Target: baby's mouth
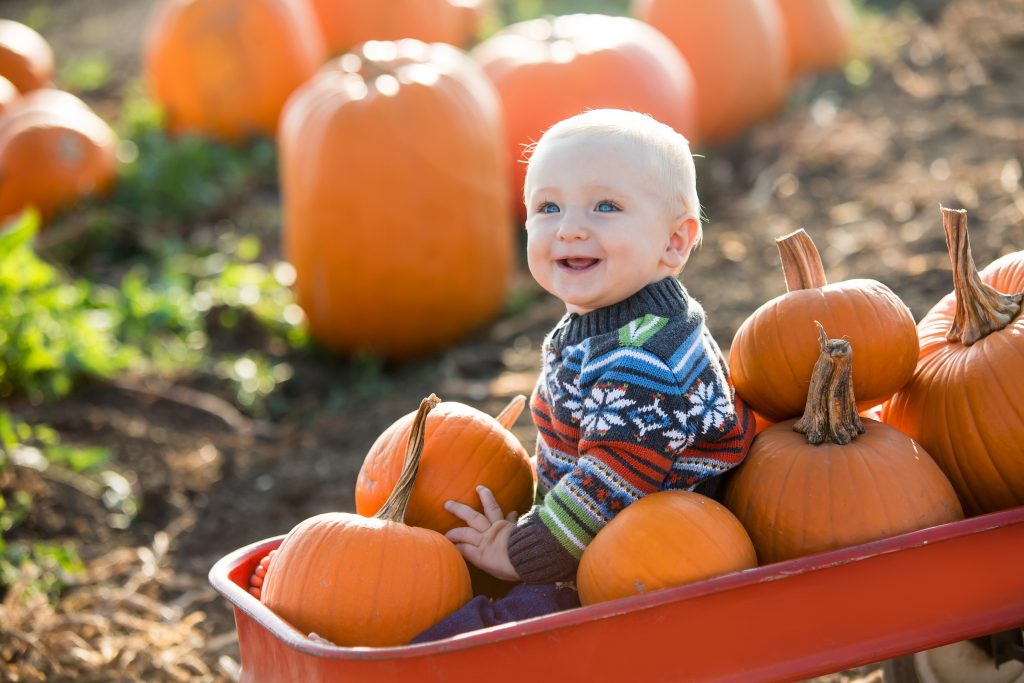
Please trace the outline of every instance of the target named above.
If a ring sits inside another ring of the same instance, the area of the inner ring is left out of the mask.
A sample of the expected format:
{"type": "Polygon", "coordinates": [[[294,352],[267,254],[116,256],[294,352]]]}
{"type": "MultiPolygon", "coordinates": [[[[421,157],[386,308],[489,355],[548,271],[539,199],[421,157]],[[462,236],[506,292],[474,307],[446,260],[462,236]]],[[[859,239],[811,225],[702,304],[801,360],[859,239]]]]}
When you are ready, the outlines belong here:
{"type": "Polygon", "coordinates": [[[599,259],[594,258],[576,257],[571,258],[559,259],[557,262],[561,268],[577,271],[584,271],[594,267],[599,263],[599,259]]]}

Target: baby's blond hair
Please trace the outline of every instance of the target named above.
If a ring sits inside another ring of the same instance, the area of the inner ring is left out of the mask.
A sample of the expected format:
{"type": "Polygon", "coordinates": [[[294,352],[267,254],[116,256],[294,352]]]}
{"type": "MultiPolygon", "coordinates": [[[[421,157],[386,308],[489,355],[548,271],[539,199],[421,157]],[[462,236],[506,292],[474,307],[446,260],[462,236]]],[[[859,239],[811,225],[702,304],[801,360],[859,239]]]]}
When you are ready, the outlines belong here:
{"type": "MultiPolygon", "coordinates": [[[[646,114],[618,109],[595,109],[561,120],[546,130],[530,152],[530,159],[551,140],[573,136],[588,135],[615,135],[636,143],[653,154],[661,165],[666,184],[675,218],[682,220],[692,218],[697,222],[698,228],[691,250],[701,242],[702,234],[700,205],[696,187],[696,171],[688,140],[674,129],[646,114]]],[[[530,164],[527,165],[524,193],[530,185],[530,164]]]]}

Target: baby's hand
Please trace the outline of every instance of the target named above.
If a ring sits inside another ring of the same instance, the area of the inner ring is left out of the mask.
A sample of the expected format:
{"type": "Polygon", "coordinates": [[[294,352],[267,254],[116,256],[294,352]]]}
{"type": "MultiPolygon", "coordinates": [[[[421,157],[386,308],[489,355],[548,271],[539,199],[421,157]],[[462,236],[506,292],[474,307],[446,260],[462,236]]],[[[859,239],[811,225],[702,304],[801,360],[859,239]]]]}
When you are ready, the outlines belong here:
{"type": "Polygon", "coordinates": [[[510,535],[515,525],[517,514],[514,510],[505,516],[490,490],[482,485],[476,488],[484,511],[483,515],[465,504],[450,500],[444,503],[444,508],[464,521],[468,525],[450,530],[446,535],[456,546],[465,559],[484,571],[499,579],[514,581],[521,580],[510,560],[508,553],[508,544],[510,535]]]}

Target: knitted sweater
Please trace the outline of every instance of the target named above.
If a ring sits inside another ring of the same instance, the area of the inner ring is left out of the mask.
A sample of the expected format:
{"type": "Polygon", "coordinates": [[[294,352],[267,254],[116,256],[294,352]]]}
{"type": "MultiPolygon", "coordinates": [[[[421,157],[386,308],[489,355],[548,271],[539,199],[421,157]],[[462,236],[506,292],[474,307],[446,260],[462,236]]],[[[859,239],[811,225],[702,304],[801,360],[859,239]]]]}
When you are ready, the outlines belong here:
{"type": "Polygon", "coordinates": [[[753,415],[734,394],[724,358],[706,326],[704,311],[674,277],[651,284],[622,302],[581,315],[568,313],[544,340],[542,370],[530,401],[537,434],[538,503],[519,520],[509,540],[509,554],[513,565],[524,582],[539,583],[573,579],[583,550],[617,513],[644,495],[667,489],[693,490],[697,485],[738,465],[747,453],[754,434],[753,415]]]}

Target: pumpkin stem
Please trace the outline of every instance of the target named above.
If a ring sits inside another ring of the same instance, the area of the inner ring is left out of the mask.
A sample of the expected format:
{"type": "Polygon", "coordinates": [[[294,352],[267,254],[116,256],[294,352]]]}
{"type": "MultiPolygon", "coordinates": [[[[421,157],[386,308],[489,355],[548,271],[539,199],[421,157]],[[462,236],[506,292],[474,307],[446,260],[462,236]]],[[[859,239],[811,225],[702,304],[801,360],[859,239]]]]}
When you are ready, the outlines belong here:
{"type": "Polygon", "coordinates": [[[380,519],[402,523],[405,513],[414,485],[425,440],[425,430],[427,414],[442,401],[432,393],[429,397],[423,399],[416,414],[410,433],[405,459],[401,473],[390,495],[383,505],[373,517],[380,519]]]}
{"type": "Polygon", "coordinates": [[[526,398],[522,393],[513,398],[509,404],[494,418],[506,429],[511,429],[523,410],[526,402],[526,398]]]}
{"type": "Polygon", "coordinates": [[[819,331],[819,344],[821,351],[813,369],[804,414],[793,426],[793,430],[807,435],[809,443],[816,445],[827,440],[837,444],[846,444],[866,429],[858,414],[852,386],[852,349],[848,341],[840,339],[829,339],[822,325],[815,321],[819,331]]]}
{"type": "Polygon", "coordinates": [[[947,340],[969,346],[988,335],[1005,327],[1021,313],[1023,293],[1003,294],[981,280],[972,256],[967,227],[967,211],[962,209],[956,210],[940,207],[949,255],[952,263],[956,310],[953,322],[946,336],[947,340]]]}
{"type": "Polygon", "coordinates": [[[788,292],[804,289],[810,289],[823,287],[828,284],[819,252],[812,240],[803,228],[776,239],[788,292]]]}

